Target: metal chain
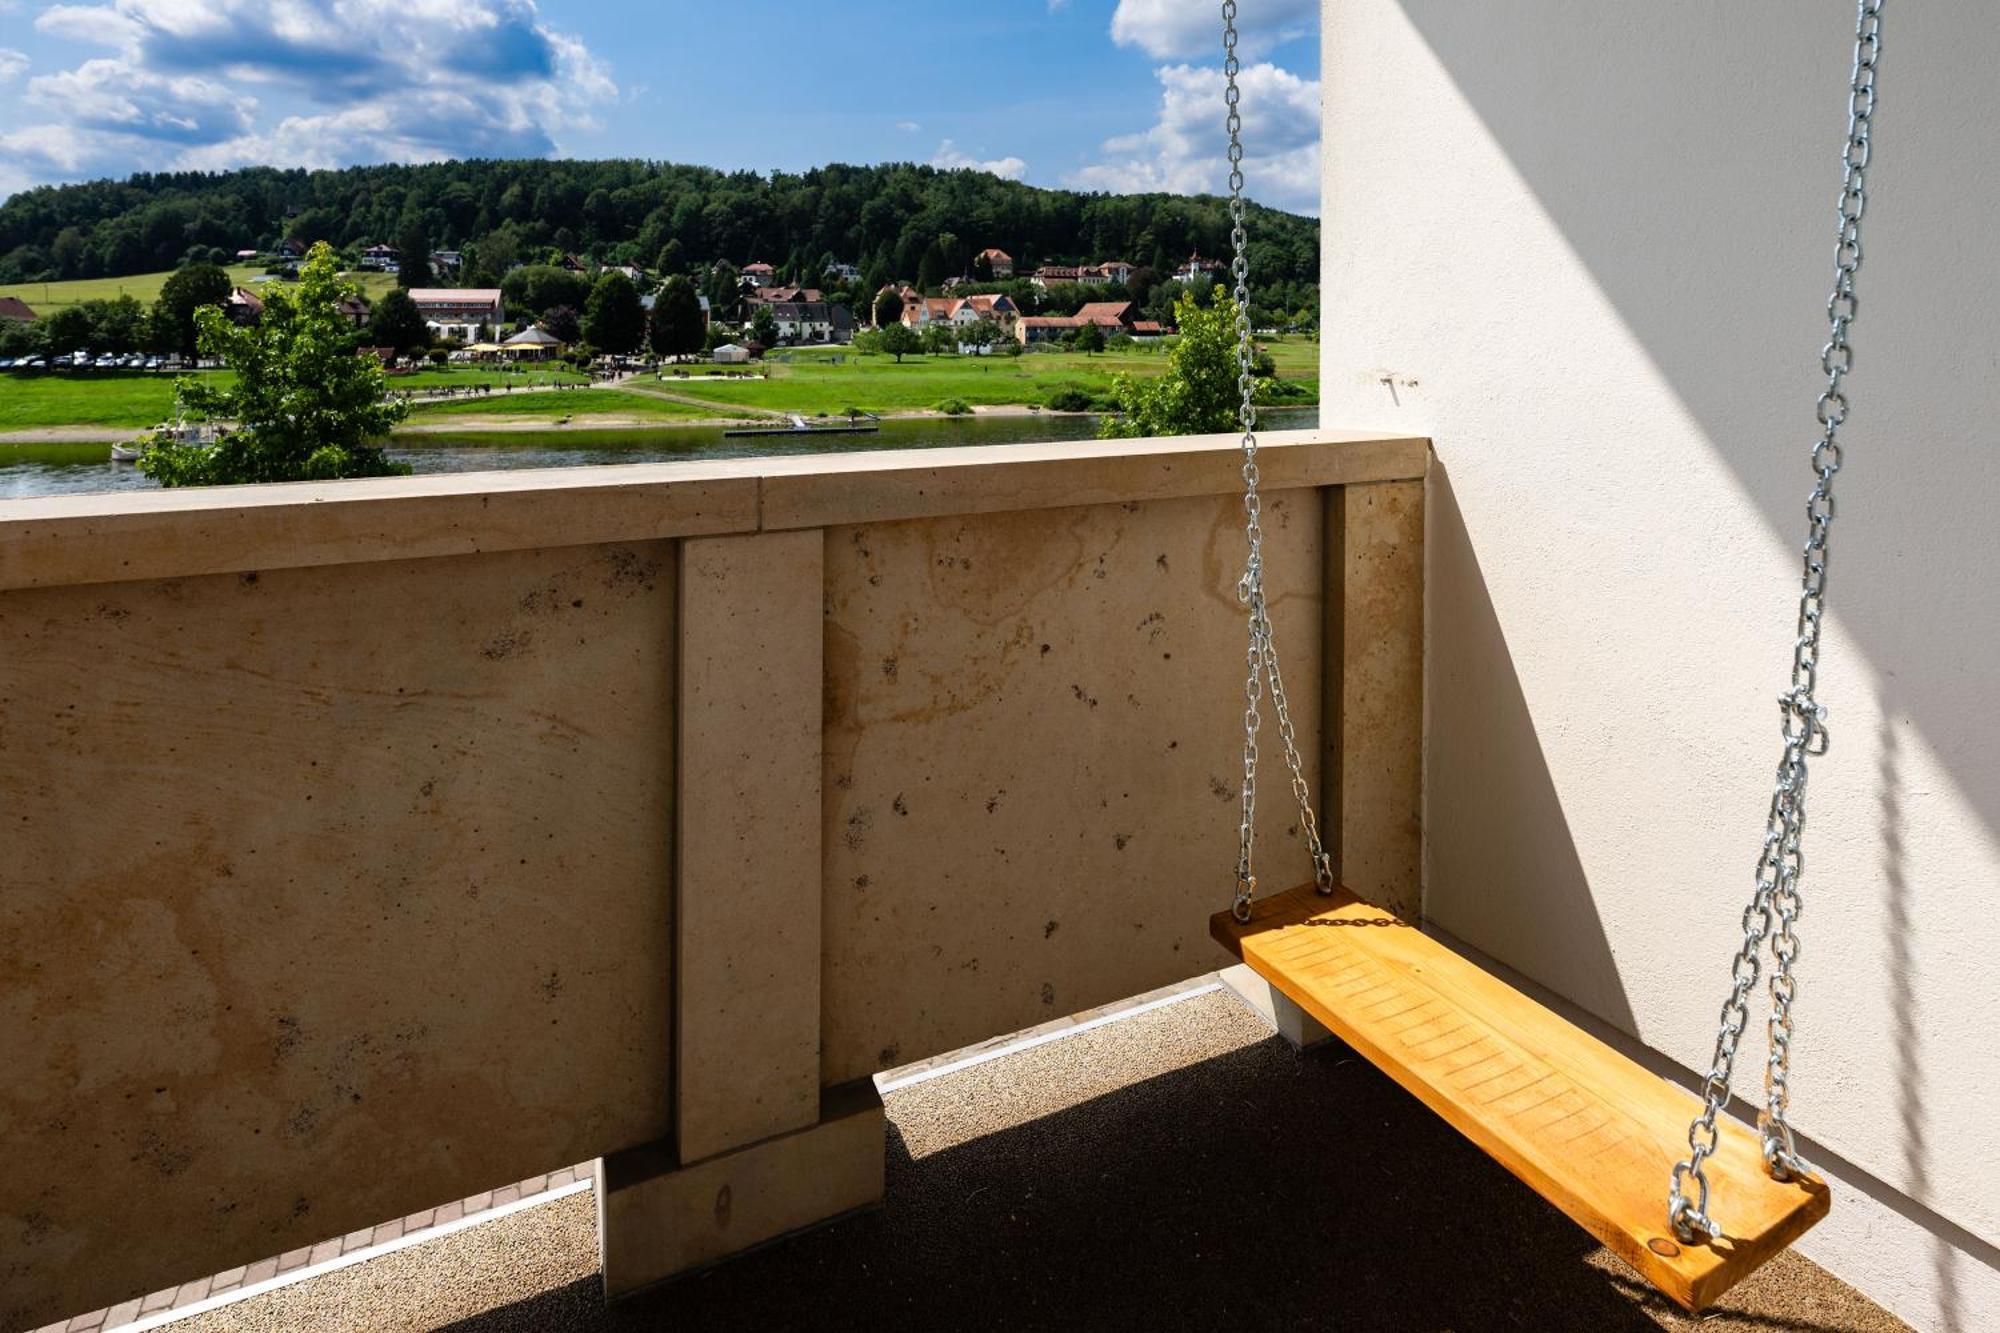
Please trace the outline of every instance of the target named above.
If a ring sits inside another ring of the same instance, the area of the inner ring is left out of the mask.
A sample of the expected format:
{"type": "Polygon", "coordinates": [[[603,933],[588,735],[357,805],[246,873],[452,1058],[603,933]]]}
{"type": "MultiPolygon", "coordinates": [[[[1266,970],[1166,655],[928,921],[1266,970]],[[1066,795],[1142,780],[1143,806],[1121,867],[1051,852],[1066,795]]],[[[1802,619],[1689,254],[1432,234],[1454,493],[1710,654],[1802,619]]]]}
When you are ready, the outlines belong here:
{"type": "Polygon", "coordinates": [[[1245,689],[1243,776],[1236,888],[1231,911],[1238,921],[1247,923],[1256,886],[1254,850],[1261,706],[1268,676],[1269,692],[1319,892],[1331,894],[1334,884],[1331,862],[1322,840],[1297,742],[1265,595],[1263,541],[1253,369],[1255,350],[1251,326],[1238,57],[1237,0],[1223,0],[1230,204],[1232,227],[1235,331],[1242,434],[1244,500],[1247,559],[1236,593],[1247,609],[1248,644],[1245,689]]]}
{"type": "Polygon", "coordinates": [[[1820,431],[1810,459],[1816,480],[1806,508],[1808,521],[1790,686],[1779,698],[1783,749],[1756,867],[1754,893],[1743,917],[1744,939],[1732,965],[1732,989],[1723,1007],[1712,1065],[1704,1083],[1704,1106],[1688,1129],[1689,1157],[1674,1166],[1669,1196],[1669,1221],[1684,1243],[1723,1234],[1708,1215],[1709,1185],[1703,1166],[1719,1145],[1718,1117],[1730,1095],[1737,1043],[1748,1023],[1748,998],[1760,975],[1760,950],[1768,937],[1775,964],[1771,978],[1765,1110],[1760,1117],[1760,1140],[1768,1170],[1781,1181],[1805,1172],[1788,1117],[1792,1005],[1798,991],[1792,969],[1801,949],[1795,928],[1802,906],[1799,892],[1809,759],[1827,752],[1826,710],[1815,699],[1834,501],[1832,483],[1843,462],[1837,434],[1848,413],[1843,382],[1853,363],[1848,333],[1856,315],[1855,277],[1861,262],[1861,220],[1866,204],[1866,174],[1872,152],[1871,131],[1882,0],[1857,0],[1857,19],[1838,219],[1835,281],[1827,306],[1830,334],[1820,362],[1827,381],[1815,408],[1820,431]]]}

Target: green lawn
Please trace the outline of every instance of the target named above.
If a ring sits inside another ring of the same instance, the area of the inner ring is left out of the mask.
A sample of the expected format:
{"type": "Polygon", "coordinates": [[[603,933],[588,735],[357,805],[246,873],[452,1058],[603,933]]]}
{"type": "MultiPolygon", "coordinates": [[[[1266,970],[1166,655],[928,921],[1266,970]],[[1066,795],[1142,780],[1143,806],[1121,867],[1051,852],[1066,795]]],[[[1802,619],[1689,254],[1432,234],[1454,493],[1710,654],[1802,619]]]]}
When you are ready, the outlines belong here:
{"type": "Polygon", "coordinates": [[[589,376],[562,366],[552,366],[516,373],[493,368],[470,366],[425,369],[408,374],[391,375],[388,380],[391,390],[429,390],[444,387],[475,387],[486,385],[524,389],[556,383],[588,383],[589,376]]]}
{"type": "Polygon", "coordinates": [[[413,425],[443,418],[475,417],[505,421],[557,421],[565,417],[588,418],[621,417],[652,421],[681,421],[738,416],[727,407],[698,407],[649,395],[609,389],[513,393],[483,398],[452,400],[416,404],[408,421],[413,425]]]}
{"type": "MultiPolygon", "coordinates": [[[[1120,372],[1136,377],[1158,376],[1166,365],[1163,348],[1102,353],[1036,352],[1016,357],[909,356],[899,363],[887,355],[864,355],[847,348],[777,352],[767,365],[768,378],[735,382],[709,381],[679,382],[669,373],[662,387],[689,397],[713,403],[808,413],[838,414],[849,406],[878,413],[927,409],[954,397],[975,406],[1043,404],[1058,391],[1074,389],[1096,398],[1108,393],[1113,375],[1120,372]]],[[[1317,392],[1317,344],[1305,339],[1286,339],[1269,345],[1281,376],[1317,392]]]]}
{"type": "Polygon", "coordinates": [[[22,375],[0,371],[0,431],[72,426],[93,426],[140,429],[157,424],[173,414],[175,376],[132,371],[95,371],[83,374],[53,373],[22,375]]]}
{"type": "MultiPolygon", "coordinates": [[[[23,374],[0,372],[0,431],[76,426],[146,428],[168,418],[173,411],[175,375],[128,371],[90,371],[23,374]]],[[[518,392],[414,406],[415,410],[546,417],[563,415],[547,410],[560,400],[565,410],[604,414],[609,408],[573,406],[584,393],[518,392]]],[[[467,387],[483,384],[522,386],[555,382],[585,382],[587,377],[567,371],[539,370],[529,375],[511,375],[486,368],[431,369],[390,379],[392,389],[429,390],[448,385],[467,387]]],[[[642,400],[636,408],[621,401],[629,395],[617,395],[612,401],[631,416],[702,416],[701,410],[647,411],[653,400],[642,400]]]]}
{"type": "MultiPolygon", "coordinates": [[[[40,316],[45,317],[60,308],[90,300],[109,300],[128,293],[148,305],[156,300],[171,271],[111,278],[0,286],[0,296],[15,296],[27,303],[40,316]]],[[[345,275],[360,285],[366,297],[372,304],[395,285],[395,274],[367,272],[345,275]]],[[[277,278],[262,283],[253,280],[263,275],[262,265],[233,265],[226,268],[233,283],[254,292],[281,285],[277,278]]]]}

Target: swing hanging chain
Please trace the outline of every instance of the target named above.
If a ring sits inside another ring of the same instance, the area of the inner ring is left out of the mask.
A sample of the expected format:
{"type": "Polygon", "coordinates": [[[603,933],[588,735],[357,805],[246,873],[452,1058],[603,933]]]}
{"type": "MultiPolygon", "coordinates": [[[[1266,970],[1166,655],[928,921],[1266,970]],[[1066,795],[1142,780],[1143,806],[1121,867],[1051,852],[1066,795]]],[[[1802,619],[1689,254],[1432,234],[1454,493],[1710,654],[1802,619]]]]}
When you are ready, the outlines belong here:
{"type": "Polygon", "coordinates": [[[1257,883],[1254,856],[1259,740],[1266,683],[1300,815],[1300,826],[1314,866],[1315,884],[1321,893],[1332,893],[1334,882],[1330,859],[1325,849],[1297,741],[1265,595],[1262,516],[1253,369],[1255,350],[1251,324],[1238,55],[1237,0],[1223,0],[1229,174],[1234,321],[1243,461],[1246,564],[1236,592],[1247,611],[1247,638],[1242,795],[1236,887],[1231,911],[1237,921],[1247,923],[1257,883]]]}
{"type": "Polygon", "coordinates": [[[1843,462],[1838,433],[1849,411],[1843,382],[1853,363],[1849,332],[1857,311],[1855,277],[1861,262],[1861,220],[1866,204],[1866,173],[1870,161],[1882,0],[1857,0],[1857,19],[1838,219],[1835,279],[1827,307],[1830,336],[1820,359],[1827,383],[1815,407],[1820,433],[1810,456],[1816,481],[1806,507],[1808,522],[1790,686],[1779,698],[1784,743],[1755,872],[1754,892],[1743,917],[1744,941],[1732,964],[1732,988],[1723,1007],[1712,1064],[1703,1084],[1703,1109],[1688,1128],[1689,1157],[1674,1166],[1669,1196],[1669,1222],[1684,1243],[1723,1235],[1708,1214],[1709,1184],[1703,1165],[1719,1146],[1718,1118],[1729,1098],[1738,1041],[1748,1024],[1748,999],[1760,976],[1762,947],[1768,939],[1775,965],[1770,981],[1765,1109],[1759,1119],[1761,1150],[1769,1172],[1784,1181],[1808,1170],[1798,1155],[1789,1118],[1789,1062],[1796,989],[1792,969],[1801,949],[1795,926],[1800,913],[1808,759],[1827,752],[1826,710],[1815,699],[1834,501],[1832,484],[1843,462]]]}

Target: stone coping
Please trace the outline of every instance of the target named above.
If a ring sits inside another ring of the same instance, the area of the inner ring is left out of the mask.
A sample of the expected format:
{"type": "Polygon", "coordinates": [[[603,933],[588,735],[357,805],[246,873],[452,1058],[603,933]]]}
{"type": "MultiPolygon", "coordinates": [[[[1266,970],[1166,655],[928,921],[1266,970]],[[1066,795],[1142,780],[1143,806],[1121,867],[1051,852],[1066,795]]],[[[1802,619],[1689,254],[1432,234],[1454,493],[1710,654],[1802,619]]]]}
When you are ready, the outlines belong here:
{"type": "MultiPolygon", "coordinates": [[[[351,481],[115,493],[0,501],[0,590],[89,584],[606,543],[797,529],[964,513],[988,513],[1229,493],[1241,486],[1238,436],[1019,444],[418,476],[351,481]]],[[[1263,438],[1264,486],[1272,490],[1421,478],[1428,466],[1429,442],[1421,437],[1324,429],[1270,433],[1263,438]]]]}

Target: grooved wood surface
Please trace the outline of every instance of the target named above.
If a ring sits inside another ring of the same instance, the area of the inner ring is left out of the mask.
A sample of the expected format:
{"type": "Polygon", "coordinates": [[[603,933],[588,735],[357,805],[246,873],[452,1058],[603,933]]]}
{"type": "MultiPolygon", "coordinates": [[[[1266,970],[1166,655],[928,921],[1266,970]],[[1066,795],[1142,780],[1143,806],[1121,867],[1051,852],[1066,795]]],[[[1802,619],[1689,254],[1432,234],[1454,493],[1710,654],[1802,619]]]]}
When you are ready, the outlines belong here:
{"type": "Polygon", "coordinates": [[[1713,1191],[1709,1212],[1728,1233],[1717,1242],[1682,1246],[1666,1227],[1665,1200],[1671,1166],[1683,1154],[1696,1100],[1393,915],[1361,902],[1345,891],[1323,898],[1308,884],[1257,903],[1247,926],[1220,912],[1210,926],[1218,941],[1686,1308],[1702,1309],[1819,1220],[1831,1205],[1824,1182],[1779,1183],[1765,1174],[1755,1135],[1734,1121],[1721,1122],[1721,1146],[1706,1168],[1713,1191]]]}

